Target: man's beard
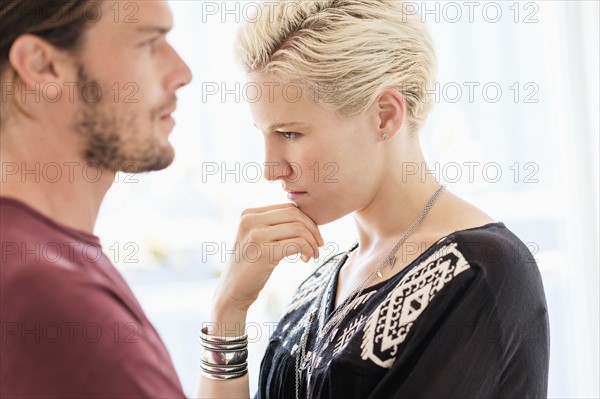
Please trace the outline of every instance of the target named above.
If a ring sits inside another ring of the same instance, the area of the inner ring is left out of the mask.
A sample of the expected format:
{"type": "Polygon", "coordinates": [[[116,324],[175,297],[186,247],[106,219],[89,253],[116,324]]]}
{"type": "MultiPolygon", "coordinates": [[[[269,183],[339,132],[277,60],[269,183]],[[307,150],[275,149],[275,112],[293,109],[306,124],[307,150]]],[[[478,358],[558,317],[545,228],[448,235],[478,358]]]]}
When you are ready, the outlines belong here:
{"type": "MultiPolygon", "coordinates": [[[[79,96],[77,105],[79,109],[75,119],[75,130],[83,140],[83,155],[86,162],[100,168],[133,173],[161,170],[167,167],[174,161],[174,150],[171,145],[160,142],[153,136],[154,132],[141,131],[139,125],[138,118],[145,115],[132,113],[126,114],[127,108],[120,104],[121,98],[112,105],[109,87],[100,84],[87,73],[81,64],[78,70],[79,96]],[[91,88],[99,88],[103,91],[98,101],[91,101],[84,95],[91,88]]],[[[158,120],[160,112],[174,106],[177,100],[173,97],[168,103],[148,113],[148,126],[153,126],[153,122],[158,120]]]]}

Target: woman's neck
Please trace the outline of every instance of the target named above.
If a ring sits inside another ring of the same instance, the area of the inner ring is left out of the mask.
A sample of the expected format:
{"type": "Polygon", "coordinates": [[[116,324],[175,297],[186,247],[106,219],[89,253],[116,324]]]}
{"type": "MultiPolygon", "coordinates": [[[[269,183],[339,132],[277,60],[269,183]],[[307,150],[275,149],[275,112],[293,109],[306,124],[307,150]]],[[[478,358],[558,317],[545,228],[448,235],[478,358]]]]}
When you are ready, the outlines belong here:
{"type": "MultiPolygon", "coordinates": [[[[389,163],[379,188],[368,205],[354,213],[354,217],[358,234],[359,246],[357,250],[357,256],[380,252],[379,247],[383,246],[389,249],[389,242],[395,242],[406,232],[419,216],[440,185],[435,179],[434,175],[429,172],[417,140],[413,142],[404,142],[397,154],[391,154],[389,163]],[[401,164],[391,161],[395,159],[402,159],[401,164]]],[[[432,225],[431,217],[435,210],[435,203],[430,212],[416,227],[415,232],[423,231],[425,226],[432,225]]],[[[443,198],[443,192],[440,197],[443,198]]]]}

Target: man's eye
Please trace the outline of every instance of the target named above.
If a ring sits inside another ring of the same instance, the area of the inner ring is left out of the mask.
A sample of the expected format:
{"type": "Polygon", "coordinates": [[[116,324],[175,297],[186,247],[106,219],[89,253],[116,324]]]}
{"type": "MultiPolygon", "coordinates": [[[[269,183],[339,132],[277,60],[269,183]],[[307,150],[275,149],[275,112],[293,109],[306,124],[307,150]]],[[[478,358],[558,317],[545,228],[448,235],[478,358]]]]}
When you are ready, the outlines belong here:
{"type": "Polygon", "coordinates": [[[143,42],[143,45],[148,47],[153,51],[155,50],[158,39],[159,38],[152,38],[154,39],[150,39],[143,42]]]}
{"type": "Polygon", "coordinates": [[[292,132],[279,132],[283,137],[289,140],[290,140],[297,137],[299,134],[300,133],[292,132]]]}

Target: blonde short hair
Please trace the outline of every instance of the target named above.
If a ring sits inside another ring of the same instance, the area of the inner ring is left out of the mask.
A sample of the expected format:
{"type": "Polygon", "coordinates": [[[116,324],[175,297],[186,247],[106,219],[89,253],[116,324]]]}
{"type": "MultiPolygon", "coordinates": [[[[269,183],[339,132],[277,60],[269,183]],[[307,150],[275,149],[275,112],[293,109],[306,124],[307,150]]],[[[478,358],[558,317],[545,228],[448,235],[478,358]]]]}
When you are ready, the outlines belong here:
{"type": "Polygon", "coordinates": [[[240,29],[237,36],[236,57],[246,73],[259,72],[271,74],[284,81],[298,83],[315,95],[315,99],[346,115],[355,115],[365,111],[372,105],[383,89],[396,87],[402,94],[407,107],[409,127],[414,132],[420,129],[431,108],[426,91],[434,82],[437,65],[433,43],[428,31],[414,7],[408,7],[406,2],[398,0],[305,0],[295,1],[277,0],[262,2],[255,8],[255,12],[240,29]]]}

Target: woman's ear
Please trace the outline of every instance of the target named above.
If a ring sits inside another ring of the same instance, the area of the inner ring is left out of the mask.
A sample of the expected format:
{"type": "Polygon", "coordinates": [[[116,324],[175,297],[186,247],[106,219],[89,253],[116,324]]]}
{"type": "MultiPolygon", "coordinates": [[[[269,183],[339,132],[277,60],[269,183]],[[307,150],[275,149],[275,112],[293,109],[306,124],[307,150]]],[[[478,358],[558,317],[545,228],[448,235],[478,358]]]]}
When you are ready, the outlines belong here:
{"type": "Polygon", "coordinates": [[[401,93],[395,88],[387,88],[379,95],[375,103],[378,120],[378,134],[383,138],[385,134],[386,140],[392,139],[401,129],[403,127],[406,117],[406,106],[401,93]]]}

